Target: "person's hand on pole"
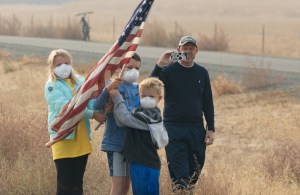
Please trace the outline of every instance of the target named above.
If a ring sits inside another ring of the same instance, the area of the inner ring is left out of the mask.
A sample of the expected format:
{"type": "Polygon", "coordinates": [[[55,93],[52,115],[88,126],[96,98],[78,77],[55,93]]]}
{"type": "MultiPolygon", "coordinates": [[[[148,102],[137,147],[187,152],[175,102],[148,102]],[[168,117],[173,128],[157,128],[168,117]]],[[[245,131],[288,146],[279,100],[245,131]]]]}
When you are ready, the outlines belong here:
{"type": "Polygon", "coordinates": [[[106,114],[105,114],[98,112],[94,112],[93,117],[98,123],[99,121],[99,124],[102,124],[107,118],[106,114]]]}
{"type": "Polygon", "coordinates": [[[121,84],[123,80],[121,78],[117,77],[118,78],[113,79],[111,83],[105,88],[109,91],[113,89],[118,89],[116,88],[120,87],[121,84]]]}

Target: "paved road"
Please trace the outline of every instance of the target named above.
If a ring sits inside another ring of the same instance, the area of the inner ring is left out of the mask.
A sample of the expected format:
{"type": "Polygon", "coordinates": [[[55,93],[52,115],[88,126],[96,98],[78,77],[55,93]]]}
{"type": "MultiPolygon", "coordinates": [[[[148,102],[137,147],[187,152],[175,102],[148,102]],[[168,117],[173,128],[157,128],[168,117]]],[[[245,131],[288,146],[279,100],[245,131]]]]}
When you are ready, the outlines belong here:
{"type": "MultiPolygon", "coordinates": [[[[265,57],[259,56],[254,56],[231,54],[220,52],[206,52],[203,51],[199,52],[195,61],[202,64],[213,65],[218,65],[236,67],[248,67],[252,65],[258,68],[261,67],[265,68],[269,68],[273,70],[281,71],[293,73],[300,73],[300,60],[280,58],[265,57]]],[[[43,48],[63,48],[69,50],[91,53],[100,54],[105,54],[109,50],[113,43],[86,42],[82,41],[68,40],[55,39],[39,38],[23,37],[7,36],[0,36],[0,46],[1,48],[1,43],[6,44],[10,44],[30,46],[38,47],[43,48]]],[[[163,52],[170,48],[162,48],[152,47],[138,46],[138,53],[145,58],[157,59],[163,52]]]]}

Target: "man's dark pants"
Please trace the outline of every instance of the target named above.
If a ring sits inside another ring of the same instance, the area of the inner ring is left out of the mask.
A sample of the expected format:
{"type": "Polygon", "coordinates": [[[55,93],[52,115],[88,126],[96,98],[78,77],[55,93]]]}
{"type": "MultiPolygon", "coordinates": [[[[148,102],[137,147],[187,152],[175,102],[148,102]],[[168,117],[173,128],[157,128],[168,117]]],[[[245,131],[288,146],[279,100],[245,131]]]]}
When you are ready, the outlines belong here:
{"type": "Polygon", "coordinates": [[[199,177],[204,164],[206,147],[205,139],[206,132],[202,123],[173,123],[165,122],[164,124],[168,132],[169,138],[169,143],[166,147],[166,153],[168,164],[169,173],[175,188],[180,189],[192,189],[198,180],[199,177]]]}

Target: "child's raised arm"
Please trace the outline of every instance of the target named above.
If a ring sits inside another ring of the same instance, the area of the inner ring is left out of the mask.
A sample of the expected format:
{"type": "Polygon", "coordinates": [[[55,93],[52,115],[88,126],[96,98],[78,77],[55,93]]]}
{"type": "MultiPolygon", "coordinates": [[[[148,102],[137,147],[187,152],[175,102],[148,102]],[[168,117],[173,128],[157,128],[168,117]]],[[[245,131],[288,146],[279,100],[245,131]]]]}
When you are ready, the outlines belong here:
{"type": "Polygon", "coordinates": [[[110,96],[111,96],[114,103],[114,115],[118,126],[125,126],[137,129],[144,130],[149,130],[148,124],[134,117],[130,111],[129,112],[125,105],[125,102],[120,94],[117,90],[111,90],[110,92],[110,96]]]}

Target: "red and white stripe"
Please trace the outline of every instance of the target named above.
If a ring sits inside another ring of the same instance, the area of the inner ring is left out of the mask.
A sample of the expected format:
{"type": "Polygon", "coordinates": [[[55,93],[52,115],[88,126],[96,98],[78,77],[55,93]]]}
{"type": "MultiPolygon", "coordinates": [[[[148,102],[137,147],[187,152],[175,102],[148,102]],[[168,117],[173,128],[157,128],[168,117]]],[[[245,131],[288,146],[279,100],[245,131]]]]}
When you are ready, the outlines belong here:
{"type": "Polygon", "coordinates": [[[105,83],[104,76],[105,71],[110,70],[112,75],[117,68],[121,68],[125,64],[127,64],[135,52],[139,44],[145,21],[139,26],[135,26],[132,30],[124,43],[120,47],[117,42],[113,45],[107,54],[100,60],[92,71],[87,77],[85,81],[82,85],[78,90],[72,99],[62,110],[59,115],[51,125],[51,129],[58,132],[58,135],[53,139],[49,141],[46,145],[48,147],[57,142],[64,139],[66,137],[76,128],[78,123],[82,119],[87,105],[94,91],[94,86],[98,83],[98,91],[102,92],[105,83]]]}

